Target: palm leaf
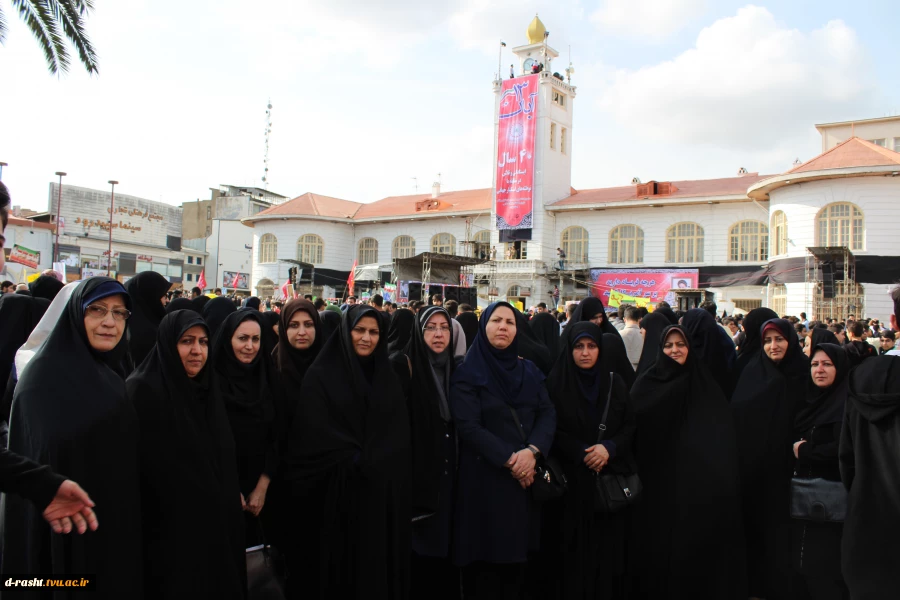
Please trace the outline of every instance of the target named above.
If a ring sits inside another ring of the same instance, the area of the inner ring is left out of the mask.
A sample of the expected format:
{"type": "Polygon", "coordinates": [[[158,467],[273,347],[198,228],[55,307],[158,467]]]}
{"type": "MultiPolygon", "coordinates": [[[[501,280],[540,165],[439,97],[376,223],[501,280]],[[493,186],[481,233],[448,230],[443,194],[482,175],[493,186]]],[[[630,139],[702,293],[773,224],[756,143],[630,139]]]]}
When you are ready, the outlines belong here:
{"type": "Polygon", "coordinates": [[[13,7],[17,9],[21,17],[38,41],[44,54],[50,73],[57,74],[61,71],[64,73],[68,71],[69,61],[68,56],[58,24],[54,19],[46,0],[12,0],[13,7]]]}
{"type": "Polygon", "coordinates": [[[82,18],[91,8],[90,2],[83,0],[47,0],[54,13],[57,22],[61,24],[63,32],[68,39],[75,47],[83,65],[88,72],[94,74],[98,73],[97,56],[84,28],[84,22],[82,18]]]}
{"type": "Polygon", "coordinates": [[[5,41],[7,29],[7,25],[5,20],[5,16],[1,5],[0,8],[0,45],[5,41]]]}

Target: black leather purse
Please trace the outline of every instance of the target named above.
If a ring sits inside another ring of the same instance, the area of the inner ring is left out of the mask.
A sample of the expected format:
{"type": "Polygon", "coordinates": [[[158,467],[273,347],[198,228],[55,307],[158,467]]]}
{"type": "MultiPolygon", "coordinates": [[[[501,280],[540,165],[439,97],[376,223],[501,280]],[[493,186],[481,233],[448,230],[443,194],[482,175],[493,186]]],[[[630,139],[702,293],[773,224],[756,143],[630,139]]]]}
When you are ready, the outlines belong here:
{"type": "MultiPolygon", "coordinates": [[[[567,479],[559,463],[553,458],[546,457],[542,454],[536,459],[535,470],[536,474],[531,489],[533,500],[540,505],[551,500],[557,499],[563,495],[567,488],[567,479]]],[[[509,408],[518,431],[526,447],[528,446],[528,441],[515,409],[510,406],[509,408]]]]}
{"type": "Polygon", "coordinates": [[[267,544],[260,524],[259,528],[262,544],[246,549],[246,563],[248,582],[248,600],[286,600],[284,580],[278,572],[276,565],[280,559],[277,549],[267,544]]]}
{"type": "MultiPolygon", "coordinates": [[[[596,512],[607,513],[614,513],[636,503],[640,498],[642,491],[642,483],[637,473],[632,473],[626,475],[595,473],[595,498],[594,507],[596,512]]],[[[611,398],[614,381],[614,374],[610,372],[610,386],[606,404],[598,431],[597,444],[602,443],[606,430],[606,423],[611,402],[611,398]]]]}
{"type": "Polygon", "coordinates": [[[807,479],[791,478],[791,518],[821,522],[830,522],[841,523],[845,521],[848,503],[848,493],[842,482],[816,478],[807,479]]]}

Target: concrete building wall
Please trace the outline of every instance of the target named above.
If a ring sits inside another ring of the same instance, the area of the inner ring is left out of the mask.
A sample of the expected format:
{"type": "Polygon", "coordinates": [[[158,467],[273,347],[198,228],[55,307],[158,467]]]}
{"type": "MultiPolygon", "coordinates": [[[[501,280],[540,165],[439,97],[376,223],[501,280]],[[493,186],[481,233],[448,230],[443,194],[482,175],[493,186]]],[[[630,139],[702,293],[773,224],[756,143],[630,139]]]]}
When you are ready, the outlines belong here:
{"type": "Polygon", "coordinates": [[[859,122],[836,125],[823,125],[817,126],[822,136],[822,152],[826,151],[854,136],[867,140],[885,140],[884,146],[895,151],[900,151],[900,116],[891,118],[864,120],[859,122]]]}

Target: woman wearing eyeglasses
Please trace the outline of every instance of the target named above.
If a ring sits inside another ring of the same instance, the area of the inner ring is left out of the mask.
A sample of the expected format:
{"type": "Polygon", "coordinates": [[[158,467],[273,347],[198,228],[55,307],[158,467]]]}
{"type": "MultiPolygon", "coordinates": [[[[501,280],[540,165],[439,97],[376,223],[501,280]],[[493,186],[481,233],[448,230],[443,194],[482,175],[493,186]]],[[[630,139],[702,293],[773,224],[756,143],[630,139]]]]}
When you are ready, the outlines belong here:
{"type": "Polygon", "coordinates": [[[112,278],[94,277],[83,281],[73,292],[43,344],[21,373],[12,403],[9,450],[43,464],[77,482],[91,493],[100,527],[75,538],[53,534],[36,507],[15,496],[7,496],[2,517],[4,533],[3,574],[65,575],[88,574],[96,576],[98,598],[140,597],[142,587],[140,496],[138,473],[138,430],[136,413],[127,399],[121,364],[127,351],[125,336],[131,301],[123,286],[112,278]]]}
{"type": "Polygon", "coordinates": [[[412,491],[413,523],[411,585],[410,598],[459,598],[459,572],[449,559],[449,553],[456,472],[456,433],[449,407],[450,381],[455,365],[450,314],[441,306],[430,306],[419,312],[414,321],[409,342],[403,350],[391,356],[395,370],[407,391],[410,420],[413,464],[413,486],[412,491]]]}

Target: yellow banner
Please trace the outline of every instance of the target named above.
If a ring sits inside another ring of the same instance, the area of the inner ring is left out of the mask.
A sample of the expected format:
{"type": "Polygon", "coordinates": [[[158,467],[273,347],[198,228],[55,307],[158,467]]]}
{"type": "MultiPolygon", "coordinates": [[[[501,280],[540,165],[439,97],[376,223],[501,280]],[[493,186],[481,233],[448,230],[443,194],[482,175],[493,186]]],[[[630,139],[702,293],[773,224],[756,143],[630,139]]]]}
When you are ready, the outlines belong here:
{"type": "Polygon", "coordinates": [[[654,305],[646,298],[638,298],[624,294],[621,292],[611,289],[609,298],[608,307],[619,308],[621,304],[631,304],[640,308],[643,307],[647,308],[649,312],[652,312],[654,305]]]}

